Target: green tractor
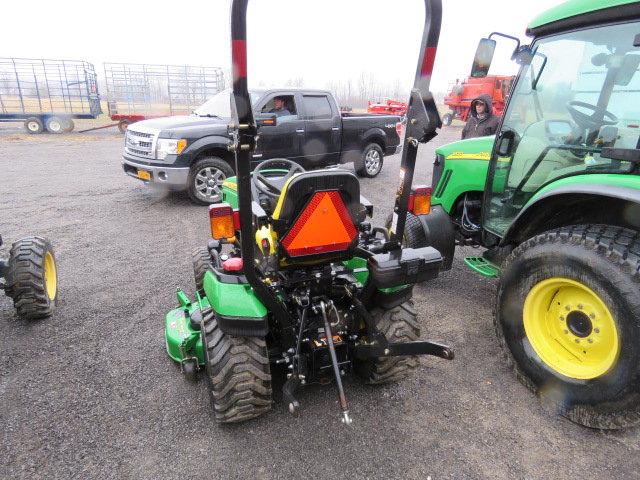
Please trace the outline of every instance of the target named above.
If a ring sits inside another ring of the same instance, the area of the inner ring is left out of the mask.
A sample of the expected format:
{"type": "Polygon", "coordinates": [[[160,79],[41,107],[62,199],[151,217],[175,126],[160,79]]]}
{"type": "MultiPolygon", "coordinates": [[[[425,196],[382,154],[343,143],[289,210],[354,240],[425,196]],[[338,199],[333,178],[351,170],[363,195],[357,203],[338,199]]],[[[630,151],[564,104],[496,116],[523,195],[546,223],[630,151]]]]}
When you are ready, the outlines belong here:
{"type": "Polygon", "coordinates": [[[495,37],[505,37],[518,43],[511,58],[521,65],[497,136],[464,140],[436,149],[430,213],[408,218],[413,230],[405,232],[405,242],[414,247],[432,245],[444,255],[444,268],[451,268],[455,245],[486,247],[484,255],[466,258],[465,263],[478,274],[499,278],[495,311],[495,330],[508,360],[520,380],[559,413],[580,424],[596,428],[619,428],[640,424],[640,2],[624,0],[572,0],[547,11],[532,21],[526,33],[534,38],[531,44],[522,47],[517,39],[495,32],[480,41],[471,73],[476,78],[487,74],[496,44],[495,37]]]}
{"type": "MultiPolygon", "coordinates": [[[[378,384],[400,380],[418,367],[418,355],[430,355],[449,360],[455,355],[450,347],[419,339],[421,326],[412,302],[413,284],[437,277],[443,258],[434,247],[401,248],[404,220],[395,225],[398,234],[389,235],[387,229],[372,227],[368,220],[374,207],[360,195],[359,181],[352,173],[338,169],[304,171],[298,164],[285,159],[264,161],[251,172],[250,163],[260,125],[278,123],[276,115],[253,115],[247,87],[246,40],[246,0],[232,1],[233,110],[234,120],[232,126],[237,177],[225,181],[223,202],[209,206],[211,240],[194,254],[195,300],[178,290],[178,307],[166,314],[165,331],[167,353],[190,376],[203,369],[217,422],[223,423],[239,422],[260,416],[272,408],[273,375],[284,368],[287,377],[282,389],[285,404],[293,414],[300,406],[294,392],[302,385],[336,383],[342,422],[352,423],[341,378],[353,371],[367,383],[378,384]]],[[[432,139],[441,123],[433,98],[428,89],[438,39],[441,16],[441,0],[425,0],[427,12],[420,57],[408,113],[409,122],[402,157],[403,176],[394,202],[398,218],[405,219],[410,205],[425,203],[411,187],[418,144],[432,139]]]]}
{"type": "MultiPolygon", "coordinates": [[[[0,260],[0,280],[4,280],[0,286],[13,301],[19,317],[28,320],[36,320],[48,317],[53,313],[57,300],[57,271],[54,251],[50,242],[46,238],[32,236],[23,238],[13,243],[7,260],[0,260]]],[[[0,246],[2,246],[2,237],[0,237],[0,246]]]]}

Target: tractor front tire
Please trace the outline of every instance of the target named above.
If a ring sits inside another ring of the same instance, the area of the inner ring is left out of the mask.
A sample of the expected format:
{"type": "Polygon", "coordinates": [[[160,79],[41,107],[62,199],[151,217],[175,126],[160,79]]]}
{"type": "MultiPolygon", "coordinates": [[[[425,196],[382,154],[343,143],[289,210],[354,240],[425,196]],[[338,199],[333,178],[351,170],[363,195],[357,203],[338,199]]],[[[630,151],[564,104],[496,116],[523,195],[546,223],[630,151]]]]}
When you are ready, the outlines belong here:
{"type": "Polygon", "coordinates": [[[529,239],[517,247],[505,261],[497,294],[495,325],[497,336],[508,362],[521,382],[540,397],[546,407],[581,425],[601,429],[618,429],[640,424],[640,232],[608,225],[577,225],[546,232],[529,239]]]}
{"type": "MultiPolygon", "coordinates": [[[[367,384],[382,384],[396,382],[405,378],[419,367],[419,358],[415,356],[394,356],[392,357],[383,357],[355,362],[355,371],[367,384]]],[[[405,342],[418,340],[420,333],[420,329],[417,319],[417,315],[411,299],[394,308],[387,310],[378,309],[372,312],[372,316],[378,319],[377,327],[391,343],[405,342]]]]}
{"type": "Polygon", "coordinates": [[[49,241],[43,238],[34,236],[21,239],[12,244],[9,258],[5,292],[12,300],[19,316],[27,320],[35,320],[48,317],[52,314],[58,299],[57,290],[57,271],[54,252],[52,246],[49,241]]]}
{"type": "Polygon", "coordinates": [[[203,312],[201,333],[205,360],[206,378],[216,421],[220,423],[230,423],[246,421],[257,417],[269,411],[272,405],[272,391],[270,366],[265,338],[233,336],[225,334],[219,327],[213,309],[203,312]]]}

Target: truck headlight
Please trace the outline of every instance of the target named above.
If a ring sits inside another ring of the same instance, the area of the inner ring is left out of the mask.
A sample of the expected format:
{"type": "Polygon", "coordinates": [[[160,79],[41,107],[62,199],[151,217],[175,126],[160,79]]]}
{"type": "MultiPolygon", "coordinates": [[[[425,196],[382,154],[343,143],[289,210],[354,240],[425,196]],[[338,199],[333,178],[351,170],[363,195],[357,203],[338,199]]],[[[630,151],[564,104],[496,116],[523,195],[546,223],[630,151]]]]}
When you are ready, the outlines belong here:
{"type": "Polygon", "coordinates": [[[172,154],[179,154],[183,151],[186,146],[187,142],[185,139],[158,139],[156,145],[156,159],[164,159],[167,155],[172,154]]]}

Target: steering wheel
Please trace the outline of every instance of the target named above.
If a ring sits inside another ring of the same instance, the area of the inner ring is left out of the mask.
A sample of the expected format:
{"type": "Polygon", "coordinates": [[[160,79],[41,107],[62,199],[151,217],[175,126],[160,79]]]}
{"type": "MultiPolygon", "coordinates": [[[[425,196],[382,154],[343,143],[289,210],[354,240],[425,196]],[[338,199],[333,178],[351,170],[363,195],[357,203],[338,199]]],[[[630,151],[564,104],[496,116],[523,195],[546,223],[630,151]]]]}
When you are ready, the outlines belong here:
{"type": "Polygon", "coordinates": [[[618,118],[611,112],[585,102],[577,101],[570,101],[566,103],[566,107],[576,123],[583,129],[588,130],[595,130],[605,125],[614,125],[618,123],[618,118]],[[590,115],[579,110],[577,107],[592,111],[590,115]]]}
{"type": "Polygon", "coordinates": [[[278,198],[286,183],[294,174],[306,171],[302,166],[288,159],[269,159],[258,164],[253,171],[252,176],[252,183],[258,191],[273,199],[278,198]],[[287,173],[283,175],[281,171],[267,172],[263,171],[268,169],[281,170],[286,169],[287,173]]]}

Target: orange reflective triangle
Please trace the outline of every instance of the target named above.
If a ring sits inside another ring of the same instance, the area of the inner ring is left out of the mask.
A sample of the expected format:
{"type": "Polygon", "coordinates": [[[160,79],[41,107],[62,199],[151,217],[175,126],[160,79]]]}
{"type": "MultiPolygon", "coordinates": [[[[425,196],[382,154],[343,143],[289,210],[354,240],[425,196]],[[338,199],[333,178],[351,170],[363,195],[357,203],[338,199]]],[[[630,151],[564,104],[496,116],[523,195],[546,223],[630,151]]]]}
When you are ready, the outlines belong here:
{"type": "Polygon", "coordinates": [[[284,238],[283,244],[290,256],[296,256],[344,250],[349,247],[357,234],[356,230],[338,191],[316,193],[299,217],[296,223],[284,238]]]}

